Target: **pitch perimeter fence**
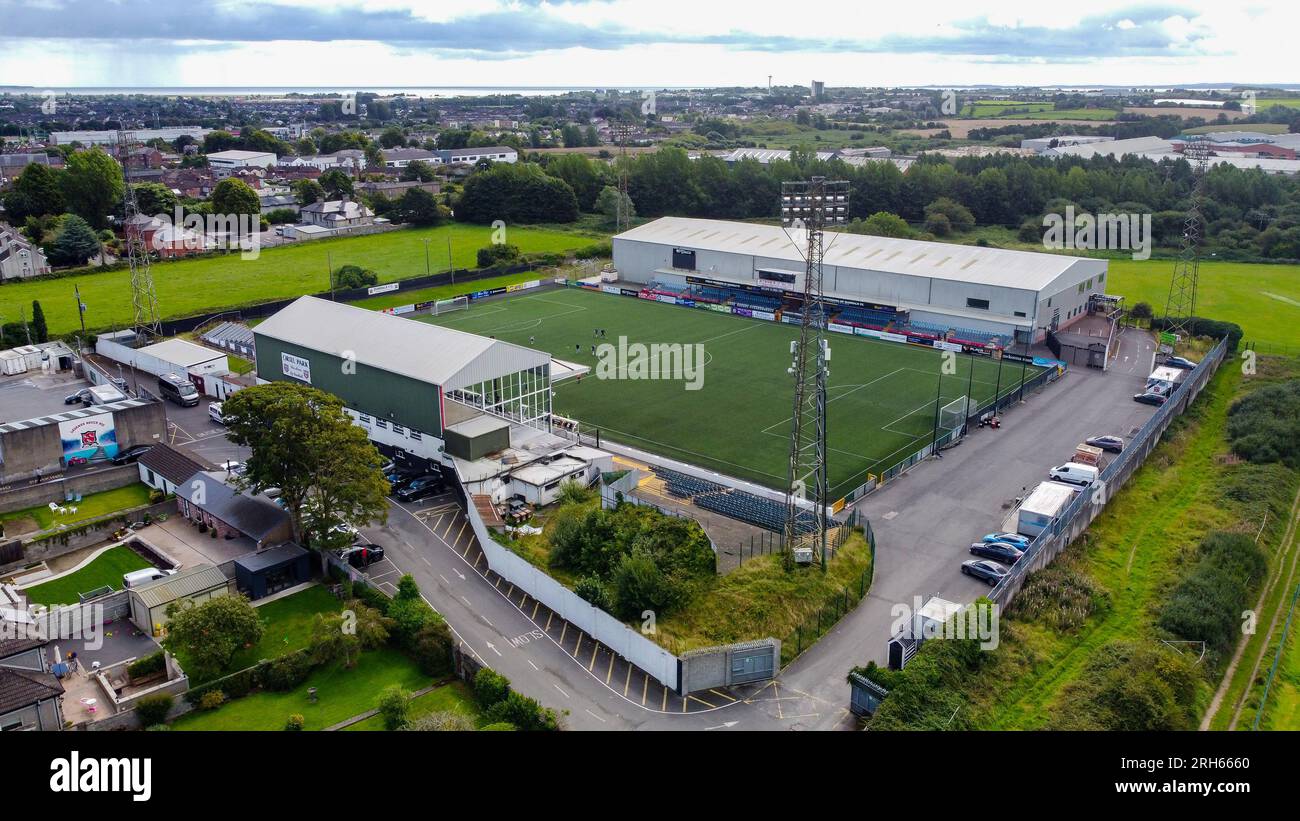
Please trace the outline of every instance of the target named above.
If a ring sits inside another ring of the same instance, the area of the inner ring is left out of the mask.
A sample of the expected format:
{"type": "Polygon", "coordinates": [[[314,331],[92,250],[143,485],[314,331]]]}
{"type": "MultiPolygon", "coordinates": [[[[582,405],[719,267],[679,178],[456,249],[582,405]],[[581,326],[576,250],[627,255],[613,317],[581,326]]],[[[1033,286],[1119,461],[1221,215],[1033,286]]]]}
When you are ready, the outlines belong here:
{"type": "Polygon", "coordinates": [[[1076,538],[1081,534],[1100,513],[1112,495],[1123,486],[1156,446],[1174,418],[1182,413],[1193,402],[1228,355],[1228,342],[1226,338],[1218,343],[1126,445],[1122,453],[1102,470],[1097,481],[1077,494],[1069,506],[1029,544],[1022,558],[1013,565],[1010,572],[988,595],[1002,607],[1008,607],[1022,587],[1029,574],[1047,566],[1076,538]]]}

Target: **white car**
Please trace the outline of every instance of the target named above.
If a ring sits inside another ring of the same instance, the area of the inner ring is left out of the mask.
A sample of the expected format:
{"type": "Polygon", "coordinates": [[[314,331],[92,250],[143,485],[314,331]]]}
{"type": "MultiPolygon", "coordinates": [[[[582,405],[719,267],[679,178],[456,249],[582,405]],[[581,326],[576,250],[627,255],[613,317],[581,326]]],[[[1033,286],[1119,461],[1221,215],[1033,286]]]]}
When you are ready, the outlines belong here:
{"type": "Polygon", "coordinates": [[[213,402],[208,405],[208,414],[211,420],[219,424],[224,424],[224,419],[222,411],[222,402],[213,402]]]}

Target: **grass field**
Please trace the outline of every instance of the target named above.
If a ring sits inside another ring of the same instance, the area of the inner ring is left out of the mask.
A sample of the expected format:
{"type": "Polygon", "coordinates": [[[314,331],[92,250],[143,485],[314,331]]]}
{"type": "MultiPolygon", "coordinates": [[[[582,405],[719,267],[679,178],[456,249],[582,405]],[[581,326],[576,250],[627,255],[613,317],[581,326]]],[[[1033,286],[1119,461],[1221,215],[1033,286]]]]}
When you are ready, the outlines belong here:
{"type": "MultiPolygon", "coordinates": [[[[593,329],[604,328],[612,345],[625,335],[628,343],[697,343],[703,346],[703,381],[699,390],[687,390],[685,381],[582,378],[555,387],[555,411],[582,421],[585,428],[599,428],[603,437],[773,487],[784,487],[792,389],[786,370],[796,329],[792,326],[568,288],[474,305],[469,311],[422,318],[443,325],[538,348],[595,369],[593,329]]],[[[933,433],[937,391],[942,405],[966,395],[970,379],[974,402],[988,400],[998,385],[998,365],[990,360],[959,356],[954,373],[940,378],[941,356],[936,350],[832,334],[828,448],[833,499],[927,445],[933,433]]],[[[1002,367],[1001,393],[1013,392],[1020,381],[1020,366],[1002,367]]]]}
{"type": "Polygon", "coordinates": [[[482,279],[414,290],[404,290],[372,297],[352,303],[355,306],[376,310],[447,298],[473,291],[491,289],[536,279],[544,277],[539,271],[526,271],[520,273],[482,279]]]}
{"type": "MultiPolygon", "coordinates": [[[[426,275],[426,243],[428,239],[429,269],[435,273],[448,269],[448,240],[455,268],[475,268],[477,251],[490,243],[492,227],[456,223],[428,229],[406,229],[365,236],[310,241],[263,250],[257,259],[244,260],[237,254],[160,263],[151,265],[160,314],[165,319],[329,290],[329,268],[352,264],[377,271],[381,283],[426,275]]],[[[75,331],[80,326],[73,289],[78,286],[87,310],[85,320],[88,328],[105,328],[132,322],[130,274],[126,269],[51,279],[6,284],[0,288],[0,315],[17,318],[23,310],[30,316],[32,300],[40,300],[51,334],[75,331]]],[[[525,253],[566,251],[588,245],[605,238],[542,228],[510,227],[506,239],[525,253]]]]}
{"type": "Polygon", "coordinates": [[[122,589],[122,578],[125,573],[150,567],[149,563],[125,545],[120,545],[104,552],[87,565],[74,573],[28,588],[23,591],[30,603],[47,605],[66,604],[75,604],[79,602],[78,594],[109,585],[116,590],[122,589]]]}
{"type": "MultiPolygon", "coordinates": [[[[1209,261],[1200,265],[1197,314],[1202,316],[1239,323],[1245,331],[1245,339],[1277,346],[1289,346],[1292,354],[1300,351],[1300,265],[1274,265],[1209,261]]],[[[1139,301],[1149,302],[1158,316],[1164,312],[1174,262],[1167,260],[1138,261],[1121,259],[1110,261],[1107,292],[1125,295],[1128,307],[1139,301]]]]}
{"type": "MultiPolygon", "coordinates": [[[[257,607],[256,611],[265,631],[257,644],[239,650],[225,670],[217,675],[222,675],[252,666],[264,659],[272,659],[308,646],[315,617],[318,613],[337,612],[343,604],[324,587],[317,585],[257,607]]],[[[184,670],[194,669],[182,652],[174,651],[184,670]]],[[[202,683],[197,678],[194,683],[202,683]]]]}
{"type": "MultiPolygon", "coordinates": [[[[462,714],[478,725],[482,724],[483,719],[469,687],[461,681],[454,681],[411,700],[408,720],[412,721],[434,712],[454,712],[462,714]]],[[[377,715],[342,729],[346,731],[385,731],[383,716],[377,715]]]]}
{"type": "Polygon", "coordinates": [[[58,524],[71,527],[91,519],[147,504],[150,497],[150,488],[142,483],[135,483],[124,487],[86,495],[80,502],[63,504],[68,513],[61,514],[51,510],[47,504],[19,510],[4,514],[0,519],[4,526],[4,534],[11,537],[47,530],[58,524]]]}
{"type": "Polygon", "coordinates": [[[354,668],[348,669],[336,663],[317,669],[299,687],[287,692],[261,691],[230,702],[212,711],[194,711],[183,716],[172,725],[175,730],[231,731],[236,730],[282,730],[290,714],[304,715],[304,730],[319,730],[375,708],[382,689],[395,684],[411,692],[433,683],[421,673],[415,663],[398,651],[389,647],[362,653],[354,668]],[[314,704],[309,698],[308,690],[317,687],[318,699],[314,704]]]}

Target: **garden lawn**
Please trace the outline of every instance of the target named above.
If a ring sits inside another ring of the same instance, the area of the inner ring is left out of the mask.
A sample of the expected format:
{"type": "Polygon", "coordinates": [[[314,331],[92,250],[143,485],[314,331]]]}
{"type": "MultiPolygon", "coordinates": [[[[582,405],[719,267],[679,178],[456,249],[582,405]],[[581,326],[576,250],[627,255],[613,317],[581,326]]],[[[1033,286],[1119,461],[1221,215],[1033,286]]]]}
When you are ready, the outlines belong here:
{"type": "MultiPolygon", "coordinates": [[[[257,643],[236,653],[223,675],[250,667],[265,659],[271,659],[308,647],[316,614],[339,612],[343,603],[325,587],[316,585],[294,594],[257,607],[256,611],[264,628],[262,639],[257,643]]],[[[176,652],[183,670],[191,670],[184,653],[176,652]]],[[[203,682],[196,679],[195,684],[203,682]]]]}
{"type": "Polygon", "coordinates": [[[349,670],[337,663],[315,670],[302,685],[288,692],[261,691],[232,701],[212,711],[196,710],[180,718],[172,725],[174,730],[227,731],[248,730],[281,731],[290,715],[299,714],[305,718],[304,730],[320,730],[376,707],[380,695],[385,688],[395,684],[413,692],[432,683],[408,657],[391,647],[363,653],[355,666],[349,670]],[[318,689],[317,703],[309,702],[308,691],[312,686],[318,689]]]}
{"type": "Polygon", "coordinates": [[[75,604],[79,602],[78,594],[111,585],[116,591],[122,589],[122,578],[125,573],[150,567],[150,563],[123,544],[104,552],[86,566],[68,575],[28,588],[23,591],[30,603],[47,605],[66,604],[75,604]]]}
{"type": "MultiPolygon", "coordinates": [[[[492,227],[455,223],[432,228],[411,228],[363,236],[307,241],[262,250],[256,259],[243,260],[239,253],[156,263],[151,266],[161,317],[173,318],[330,290],[329,268],[353,264],[376,271],[382,283],[426,275],[426,243],[429,271],[436,273],[447,269],[449,240],[452,264],[458,268],[475,268],[477,251],[491,242],[492,227]]],[[[51,334],[69,333],[80,327],[73,291],[77,286],[87,307],[86,322],[92,330],[130,323],[133,315],[128,269],[6,284],[0,291],[0,314],[17,317],[22,309],[30,312],[33,299],[41,301],[51,334]]],[[[514,226],[507,228],[507,241],[525,253],[566,251],[604,240],[604,236],[514,226]]]]}
{"type": "Polygon", "coordinates": [[[41,505],[8,513],[0,517],[7,535],[12,536],[39,532],[60,524],[71,527],[88,520],[148,504],[150,497],[150,488],[141,482],[123,487],[91,494],[84,496],[80,502],[63,504],[70,512],[62,515],[51,511],[48,505],[41,505]],[[71,512],[72,507],[76,507],[76,513],[71,512]]]}
{"type": "MultiPolygon", "coordinates": [[[[412,721],[434,712],[455,712],[467,716],[478,726],[482,726],[483,718],[468,686],[457,680],[435,689],[412,700],[408,720],[412,721]]],[[[385,731],[383,715],[377,715],[342,729],[352,731],[385,731]]]]}

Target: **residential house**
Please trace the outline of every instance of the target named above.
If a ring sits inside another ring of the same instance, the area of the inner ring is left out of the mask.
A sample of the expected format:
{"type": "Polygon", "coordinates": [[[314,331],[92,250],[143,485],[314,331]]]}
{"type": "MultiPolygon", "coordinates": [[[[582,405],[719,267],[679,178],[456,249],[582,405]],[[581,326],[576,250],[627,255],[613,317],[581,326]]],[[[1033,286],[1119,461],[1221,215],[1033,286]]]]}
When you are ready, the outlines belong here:
{"type": "Polygon", "coordinates": [[[22,236],[18,231],[0,222],[0,282],[15,279],[24,279],[34,276],[50,273],[51,269],[42,249],[22,236]]]}
{"type": "Polygon", "coordinates": [[[220,569],[210,564],[202,564],[182,570],[174,575],[162,577],[129,590],[131,620],[139,629],[150,635],[158,637],[169,620],[168,610],[173,604],[184,607],[201,604],[212,599],[227,595],[232,591],[230,581],[220,569]]]}
{"type": "Polygon", "coordinates": [[[205,199],[210,196],[216,182],[215,176],[208,169],[192,168],[178,168],[176,169],[164,169],[160,182],[178,196],[196,199],[205,199]]]}
{"type": "Polygon", "coordinates": [[[288,513],[264,495],[241,492],[226,484],[220,473],[208,471],[197,471],[181,484],[186,488],[194,488],[195,492],[177,495],[178,512],[190,521],[214,530],[220,538],[233,539],[245,536],[255,544],[255,550],[292,540],[292,524],[288,513]]]}
{"type": "Polygon", "coordinates": [[[199,472],[213,469],[213,467],[198,460],[191,453],[180,450],[166,443],[157,443],[140,458],[137,463],[142,482],[167,494],[175,494],[185,481],[199,472]]]}
{"type": "Polygon", "coordinates": [[[64,693],[63,685],[50,671],[45,650],[46,642],[36,638],[26,638],[27,625],[12,621],[0,622],[0,732],[15,730],[39,730],[54,731],[63,729],[64,721],[60,701],[64,693]]]}
{"type": "Polygon", "coordinates": [[[441,190],[441,183],[437,181],[424,182],[416,181],[399,181],[386,180],[382,181],[357,182],[354,187],[357,193],[371,196],[382,195],[390,199],[396,199],[402,196],[407,190],[414,189],[422,190],[437,195],[441,190]]]}
{"type": "Polygon", "coordinates": [[[304,223],[333,230],[372,225],[374,221],[374,212],[360,203],[350,199],[345,198],[340,200],[316,202],[301,208],[300,213],[304,223]]]}

